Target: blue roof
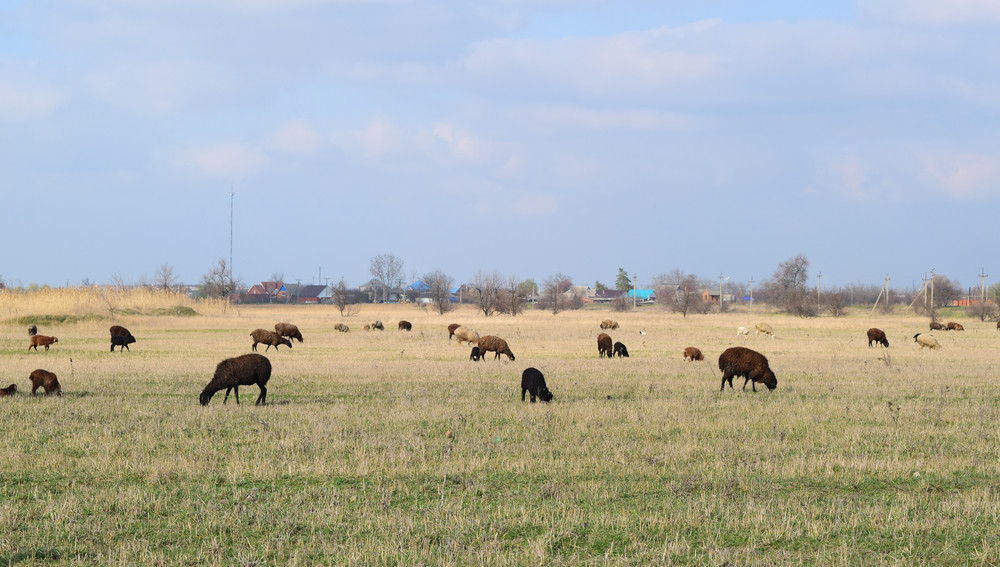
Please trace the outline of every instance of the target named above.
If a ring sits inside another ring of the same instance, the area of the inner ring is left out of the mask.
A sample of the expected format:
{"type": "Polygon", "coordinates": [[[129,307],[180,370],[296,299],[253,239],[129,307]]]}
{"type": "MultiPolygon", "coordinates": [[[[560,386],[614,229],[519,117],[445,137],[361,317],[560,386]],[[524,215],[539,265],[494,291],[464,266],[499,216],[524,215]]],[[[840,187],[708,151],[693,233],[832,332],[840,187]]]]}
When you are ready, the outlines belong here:
{"type": "Polygon", "coordinates": [[[430,288],[423,282],[418,280],[407,286],[408,291],[410,289],[416,290],[418,292],[427,292],[430,288]]]}
{"type": "Polygon", "coordinates": [[[629,290],[628,294],[630,298],[631,297],[636,296],[639,300],[646,301],[650,300],[654,294],[654,290],[648,290],[640,289],[638,290],[629,290]],[[633,295],[633,291],[635,292],[633,295]]]}

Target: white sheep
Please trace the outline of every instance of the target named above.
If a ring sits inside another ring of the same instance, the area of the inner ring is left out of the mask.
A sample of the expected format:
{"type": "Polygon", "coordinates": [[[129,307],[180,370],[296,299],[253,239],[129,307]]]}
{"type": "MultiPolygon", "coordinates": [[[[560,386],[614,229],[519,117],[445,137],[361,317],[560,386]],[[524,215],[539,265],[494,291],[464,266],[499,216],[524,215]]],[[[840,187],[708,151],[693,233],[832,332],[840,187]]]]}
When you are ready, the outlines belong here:
{"type": "Polygon", "coordinates": [[[770,324],[764,322],[760,322],[755,325],[756,332],[755,336],[763,333],[769,336],[773,339],[774,337],[773,330],[770,324]]]}
{"type": "Polygon", "coordinates": [[[919,344],[921,351],[925,346],[933,350],[934,349],[940,348],[941,345],[938,342],[932,335],[925,333],[918,333],[914,335],[914,341],[919,344]]]}
{"type": "Polygon", "coordinates": [[[736,333],[737,336],[748,336],[749,334],[749,329],[743,326],[741,326],[737,328],[736,333]]]}

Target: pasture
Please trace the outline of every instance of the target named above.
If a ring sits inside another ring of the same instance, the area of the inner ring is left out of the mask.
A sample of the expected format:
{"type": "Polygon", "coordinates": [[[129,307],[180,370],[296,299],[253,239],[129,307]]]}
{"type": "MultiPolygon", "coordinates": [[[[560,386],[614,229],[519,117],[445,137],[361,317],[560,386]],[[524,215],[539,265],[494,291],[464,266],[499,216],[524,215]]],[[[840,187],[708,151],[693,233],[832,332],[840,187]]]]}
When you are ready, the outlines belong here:
{"type": "Polygon", "coordinates": [[[192,306],[198,315],[178,316],[146,306],[111,319],[104,313],[39,323],[39,332],[59,337],[49,352],[29,352],[23,319],[43,308],[9,306],[0,341],[0,387],[15,382],[22,392],[0,402],[0,564],[35,565],[760,565],[988,565],[1000,562],[996,536],[1000,523],[1000,383],[1000,336],[994,324],[962,319],[966,332],[934,332],[944,348],[920,351],[911,336],[928,328],[924,318],[857,312],[848,317],[803,319],[761,312],[682,317],[655,307],[624,313],[595,310],[485,317],[468,307],[442,316],[410,306],[363,306],[359,314],[345,319],[331,306],[192,306]],[[222,404],[222,391],[204,408],[197,399],[221,359],[250,352],[250,330],[283,321],[297,324],[306,341],[266,353],[273,366],[266,407],[254,407],[257,387],[240,387],[242,405],[222,404]],[[737,344],[765,353],[779,381],[776,391],[720,390],[719,353],[737,344]],[[507,340],[517,360],[469,362],[470,347],[447,340],[446,326],[455,321],[507,340]],[[529,365],[541,369],[555,398],[551,404],[521,402],[520,375],[529,365]],[[37,367],[56,372],[66,394],[62,398],[28,396],[27,375],[37,367]],[[599,359],[596,340],[604,318],[618,319],[621,329],[605,331],[629,349],[630,359],[599,359]],[[137,338],[130,351],[109,353],[109,325],[126,325],[137,338]],[[777,338],[736,337],[735,328],[770,322],[777,338]],[[891,347],[868,349],[865,331],[874,325],[886,331],[891,347]],[[701,348],[706,362],[684,362],[682,352],[687,345],[701,348]],[[386,322],[383,332],[362,332],[363,323],[376,318],[386,322]],[[413,322],[412,333],[395,330],[400,318],[413,322]],[[342,321],[351,333],[333,330],[342,321]]]}

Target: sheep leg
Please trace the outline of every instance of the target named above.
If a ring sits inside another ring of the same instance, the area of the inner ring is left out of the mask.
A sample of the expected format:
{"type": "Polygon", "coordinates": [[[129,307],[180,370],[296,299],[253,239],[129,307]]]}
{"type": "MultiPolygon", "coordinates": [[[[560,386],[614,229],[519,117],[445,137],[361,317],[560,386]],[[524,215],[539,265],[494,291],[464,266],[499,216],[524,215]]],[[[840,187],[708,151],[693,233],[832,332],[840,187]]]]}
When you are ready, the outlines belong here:
{"type": "Polygon", "coordinates": [[[522,402],[525,401],[525,395],[527,391],[525,388],[522,388],[522,402]]]}
{"type": "Polygon", "coordinates": [[[255,341],[252,345],[252,351],[255,352],[257,351],[257,344],[259,344],[255,341]]]}
{"type": "Polygon", "coordinates": [[[733,386],[732,380],[733,376],[728,369],[724,371],[722,379],[722,384],[719,391],[724,391],[724,387],[727,381],[727,379],[732,390],[733,386]]]}
{"type": "Polygon", "coordinates": [[[267,390],[263,384],[258,384],[261,392],[257,400],[255,405],[265,405],[265,402],[267,390]]]}

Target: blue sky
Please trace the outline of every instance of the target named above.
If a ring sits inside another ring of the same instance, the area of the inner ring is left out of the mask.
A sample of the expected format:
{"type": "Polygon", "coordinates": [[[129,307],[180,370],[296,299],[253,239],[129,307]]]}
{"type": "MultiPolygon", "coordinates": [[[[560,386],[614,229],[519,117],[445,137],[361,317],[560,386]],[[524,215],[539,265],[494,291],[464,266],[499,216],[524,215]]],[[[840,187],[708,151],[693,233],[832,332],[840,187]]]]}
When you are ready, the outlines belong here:
{"type": "Polygon", "coordinates": [[[560,271],[580,283],[612,283],[620,266],[641,280],[678,268],[708,278],[762,281],[789,257],[804,252],[826,286],[918,280],[932,268],[965,285],[977,285],[980,268],[1000,276],[991,245],[1000,189],[1000,48],[1000,5],[988,0],[823,2],[484,0],[466,3],[430,0],[0,1],[0,221],[7,235],[0,276],[13,284],[137,281],[168,262],[184,282],[194,283],[229,252],[230,191],[234,191],[234,273],[252,283],[279,271],[290,281],[343,277],[352,286],[367,280],[370,258],[390,252],[404,260],[407,276],[439,269],[462,282],[480,270],[541,280],[560,271]]]}

